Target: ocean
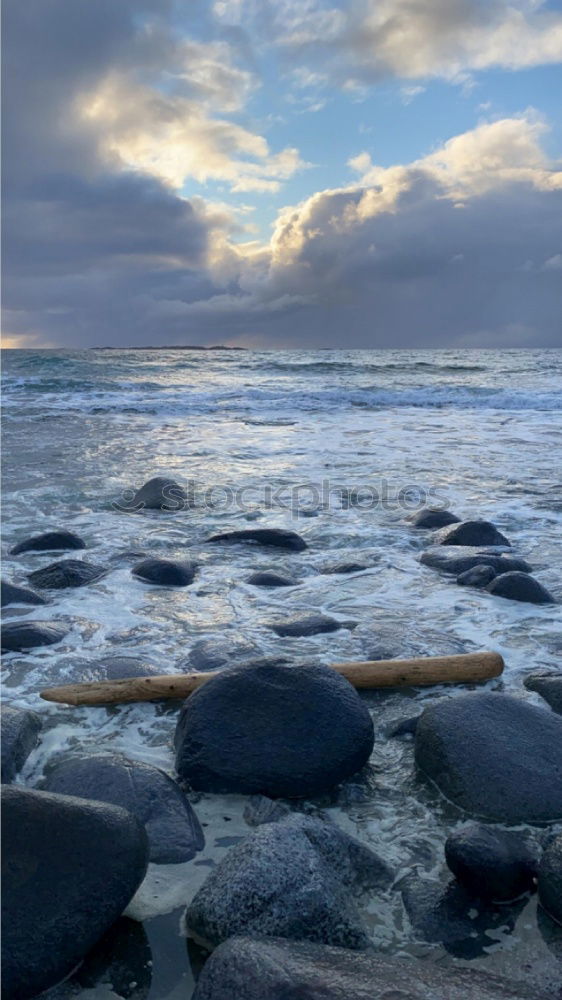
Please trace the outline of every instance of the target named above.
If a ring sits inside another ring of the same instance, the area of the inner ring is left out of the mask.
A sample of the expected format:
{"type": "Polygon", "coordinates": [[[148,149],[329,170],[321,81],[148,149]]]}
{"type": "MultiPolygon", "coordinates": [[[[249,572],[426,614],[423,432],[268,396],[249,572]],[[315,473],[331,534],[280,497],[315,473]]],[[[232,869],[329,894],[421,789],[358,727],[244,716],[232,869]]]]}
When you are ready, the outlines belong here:
{"type": "MultiPolygon", "coordinates": [[[[426,504],[446,507],[463,518],[492,519],[555,597],[562,601],[562,350],[337,351],[119,350],[5,351],[3,357],[3,577],[24,586],[26,574],[60,557],[41,553],[7,554],[16,541],[49,528],[71,528],[88,542],[84,557],[110,570],[93,586],[57,592],[45,608],[8,608],[6,618],[55,619],[71,625],[62,644],[3,658],[4,700],[41,711],[46,732],[17,780],[36,785],[50,757],[65,750],[116,750],[172,771],[176,706],[147,704],[108,709],[71,709],[39,701],[39,690],[60,682],[104,655],[138,656],[167,673],[184,670],[192,646],[204,639],[251,644],[265,655],[282,651],[293,659],[334,661],[493,649],[503,654],[507,666],[500,685],[540,705],[540,698],[521,687],[524,675],[536,668],[559,668],[562,645],[561,607],[520,604],[461,586],[417,561],[429,537],[411,528],[404,518],[426,504]],[[160,590],[133,580],[130,570],[141,554],[194,559],[200,565],[196,582],[186,589],[160,590]],[[206,544],[209,534],[251,526],[292,528],[304,537],[310,548],[300,553],[206,544]],[[169,475],[190,490],[195,506],[175,513],[126,510],[132,491],[156,475],[169,475]],[[266,625],[277,616],[316,610],[355,626],[305,639],[279,639],[266,625]],[[245,579],[258,568],[285,571],[300,579],[294,589],[270,590],[249,586],[245,579]],[[370,565],[360,573],[341,575],[325,572],[334,562],[360,558],[370,565]]],[[[389,721],[416,714],[444,691],[435,689],[367,694],[377,733],[373,762],[376,788],[369,801],[338,797],[312,805],[379,852],[401,873],[416,865],[430,875],[442,870],[445,833],[458,819],[447,805],[415,779],[411,743],[385,738],[389,721]]],[[[199,795],[192,798],[208,838],[205,851],[186,866],[153,866],[128,911],[144,923],[152,948],[150,1000],[188,1000],[193,984],[192,958],[179,932],[181,911],[216,859],[248,831],[242,798],[199,795]]],[[[513,926],[499,926],[472,956],[453,955],[441,946],[419,941],[404,916],[398,893],[382,894],[364,910],[377,947],[386,953],[424,955],[431,961],[469,963],[501,974],[539,976],[554,963],[549,944],[537,931],[532,898],[513,926]]],[[[87,997],[115,997],[109,987],[97,986],[87,997]]]]}

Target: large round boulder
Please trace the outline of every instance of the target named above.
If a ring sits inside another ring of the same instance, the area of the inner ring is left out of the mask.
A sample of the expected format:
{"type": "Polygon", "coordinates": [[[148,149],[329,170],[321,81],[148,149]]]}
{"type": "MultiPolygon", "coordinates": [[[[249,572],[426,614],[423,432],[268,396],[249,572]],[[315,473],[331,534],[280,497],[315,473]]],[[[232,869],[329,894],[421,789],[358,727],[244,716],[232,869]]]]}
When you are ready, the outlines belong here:
{"type": "Polygon", "coordinates": [[[231,668],[219,674],[199,689],[185,702],[176,730],[175,739],[177,772],[196,789],[218,792],[235,792],[293,798],[314,796],[325,792],[359,770],[367,761],[373,748],[374,732],[370,713],[350,683],[330,668],[311,664],[298,666],[265,663],[231,668]]]}
{"type": "Polygon", "coordinates": [[[538,892],[540,902],[544,910],[556,921],[562,925],[562,834],[550,841],[543,854],[539,868],[538,883],[538,892]]]}
{"type": "Polygon", "coordinates": [[[540,583],[527,573],[518,571],[510,571],[497,576],[485,588],[493,595],[516,601],[538,604],[545,604],[554,603],[554,598],[540,583]]]}
{"type": "Polygon", "coordinates": [[[521,834],[476,822],[472,822],[449,833],[445,846],[445,856],[448,867],[462,885],[479,897],[496,901],[506,901],[515,899],[525,892],[533,889],[538,866],[538,850],[521,834]]]}
{"type": "Polygon", "coordinates": [[[0,603],[2,607],[12,604],[20,604],[43,605],[47,603],[43,597],[26,588],[19,587],[6,581],[1,581],[0,590],[0,603]]]}
{"type": "Polygon", "coordinates": [[[415,759],[420,770],[433,781],[447,798],[472,816],[511,824],[548,822],[562,819],[562,717],[503,693],[478,692],[444,699],[424,710],[417,725],[415,743],[415,759]]]}
{"type": "Polygon", "coordinates": [[[71,531],[63,530],[55,530],[46,532],[26,539],[19,543],[11,549],[11,554],[18,554],[30,551],[79,550],[86,548],[85,542],[77,535],[71,531]]]}
{"type": "Polygon", "coordinates": [[[28,578],[33,585],[43,589],[56,589],[75,588],[93,583],[105,575],[107,571],[104,567],[79,560],[68,559],[54,563],[28,574],[28,578]]]}
{"type": "Polygon", "coordinates": [[[41,720],[37,712],[21,709],[4,704],[0,708],[1,734],[1,783],[10,783],[22,768],[29,755],[38,743],[38,735],[41,729],[41,720]]]}
{"type": "Polygon", "coordinates": [[[37,647],[56,644],[64,638],[67,633],[68,629],[56,623],[47,621],[40,621],[20,620],[22,621],[10,622],[2,625],[1,638],[1,647],[3,651],[8,652],[16,651],[18,652],[37,647]]]}
{"type": "Polygon", "coordinates": [[[137,563],[131,571],[134,576],[148,583],[164,586],[186,586],[192,583],[195,577],[196,570],[194,565],[187,561],[177,561],[158,558],[150,558],[137,563]]]}
{"type": "Polygon", "coordinates": [[[148,861],[148,848],[145,831],[133,815],[122,808],[92,801],[5,785],[2,790],[2,919],[3,931],[2,968],[4,996],[20,1000],[28,1000],[54,985],[71,972],[122,913],[143,879],[148,861]]]}
{"type": "Polygon", "coordinates": [[[186,490],[170,477],[154,477],[145,483],[134,495],[131,501],[127,504],[125,509],[139,511],[144,509],[174,512],[185,509],[189,504],[188,496],[186,490]]]}
{"type": "Polygon", "coordinates": [[[204,847],[204,836],[196,816],[185,794],[175,781],[159,769],[142,762],[132,761],[120,754],[74,756],[60,761],[49,768],[41,786],[47,791],[82,797],[121,806],[133,814],[145,827],[149,843],[149,858],[151,862],[161,864],[182,863],[191,859],[204,847]]]}
{"type": "Polygon", "coordinates": [[[434,535],[434,542],[438,544],[462,546],[510,546],[509,540],[490,522],[483,520],[468,520],[457,523],[453,523],[441,529],[434,535]]]}

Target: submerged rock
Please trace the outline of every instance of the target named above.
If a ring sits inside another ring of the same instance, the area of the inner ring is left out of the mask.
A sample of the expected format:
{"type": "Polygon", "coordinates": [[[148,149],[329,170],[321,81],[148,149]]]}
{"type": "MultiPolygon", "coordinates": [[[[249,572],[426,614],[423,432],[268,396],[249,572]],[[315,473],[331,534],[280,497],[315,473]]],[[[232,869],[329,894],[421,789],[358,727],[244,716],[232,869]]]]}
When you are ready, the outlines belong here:
{"type": "Polygon", "coordinates": [[[255,572],[247,579],[247,583],[255,586],[270,587],[291,587],[297,585],[299,581],[294,578],[271,571],[267,570],[255,572]]]}
{"type": "Polygon", "coordinates": [[[149,558],[135,565],[131,571],[133,575],[149,583],[164,586],[186,586],[192,583],[196,574],[196,567],[188,561],[178,561],[156,558],[149,558]]]}
{"type": "Polygon", "coordinates": [[[144,877],[148,859],[146,835],[138,821],[124,809],[102,803],[4,785],[2,792],[2,824],[3,989],[7,997],[28,1000],[57,983],[70,973],[122,913],[144,877]]]}
{"type": "Polygon", "coordinates": [[[525,560],[506,553],[497,547],[482,547],[433,545],[421,554],[420,559],[421,563],[444,572],[459,575],[479,565],[491,566],[499,574],[514,571],[529,572],[531,568],[525,560]]]}
{"type": "Polygon", "coordinates": [[[433,540],[435,544],[478,547],[483,546],[511,546],[509,540],[490,522],[483,520],[469,520],[448,525],[436,533],[433,540]]]}
{"type": "Polygon", "coordinates": [[[187,908],[185,922],[189,934],[208,947],[214,947],[233,934],[258,935],[277,935],[288,938],[312,940],[357,949],[367,947],[369,939],[355,905],[355,896],[362,890],[388,887],[392,883],[393,872],[376,854],[332,825],[306,816],[292,815],[286,819],[263,826],[231,850],[212,871],[187,908]]]}
{"type": "Polygon", "coordinates": [[[95,582],[107,573],[106,568],[79,560],[68,559],[57,562],[28,574],[28,579],[36,586],[43,589],[58,589],[79,587],[95,582]]]}
{"type": "Polygon", "coordinates": [[[461,519],[447,510],[443,510],[430,508],[424,508],[411,515],[406,519],[412,527],[423,529],[438,529],[456,523],[460,523],[461,519]]]}
{"type": "Polygon", "coordinates": [[[71,531],[61,530],[49,531],[26,539],[19,543],[10,550],[13,555],[31,551],[81,550],[86,548],[86,543],[77,535],[71,531]]]}
{"type": "Polygon", "coordinates": [[[325,633],[329,633],[340,630],[344,625],[332,617],[321,614],[316,614],[302,615],[296,614],[290,618],[277,622],[268,623],[267,627],[271,629],[280,637],[302,637],[325,633]]]}
{"type": "Polygon", "coordinates": [[[537,604],[554,603],[554,598],[540,583],[527,573],[516,571],[509,571],[495,577],[486,588],[491,594],[512,600],[537,604]]]}
{"type": "Polygon", "coordinates": [[[538,881],[538,891],[540,903],[546,912],[558,923],[562,925],[562,834],[553,839],[546,848],[543,854],[539,868],[538,881]]]}
{"type": "Polygon", "coordinates": [[[562,717],[505,694],[479,692],[443,699],[423,711],[416,730],[415,757],[417,765],[438,787],[449,800],[473,816],[513,824],[524,822],[539,823],[562,819],[562,717]]]}
{"type": "Polygon", "coordinates": [[[228,542],[243,543],[247,542],[282,548],[294,551],[302,551],[308,547],[303,538],[294,531],[281,529],[247,529],[221,533],[211,536],[207,541],[212,542],[223,541],[228,542]]]}
{"type": "Polygon", "coordinates": [[[266,663],[233,667],[219,674],[194,693],[184,704],[175,735],[177,773],[196,789],[217,792],[234,792],[291,798],[311,797],[326,792],[360,769],[370,757],[374,739],[373,724],[368,710],[350,683],[328,667],[313,665],[287,666],[266,663]]]}
{"type": "Polygon", "coordinates": [[[38,735],[41,729],[41,720],[38,714],[32,711],[16,708],[2,703],[0,710],[1,734],[1,783],[9,783],[13,781],[16,775],[22,768],[29,755],[38,743],[38,735]]]}
{"type": "Polygon", "coordinates": [[[541,674],[543,673],[532,674],[525,678],[524,685],[527,689],[537,693],[549,704],[553,711],[562,716],[562,672],[558,674],[541,674]]]}
{"type": "Polygon", "coordinates": [[[347,560],[343,559],[324,566],[321,571],[323,574],[338,575],[343,575],[352,574],[365,571],[374,567],[376,562],[372,559],[359,559],[347,560]]]}
{"type": "Polygon", "coordinates": [[[190,649],[185,665],[188,670],[206,672],[220,669],[260,655],[262,650],[253,642],[240,637],[226,637],[222,639],[206,639],[198,640],[190,649]]]}
{"type": "Polygon", "coordinates": [[[145,827],[149,842],[149,861],[159,864],[175,864],[190,860],[204,845],[204,837],[198,820],[185,794],[173,780],[161,770],[144,763],[130,760],[120,754],[95,755],[71,757],[54,764],[48,770],[42,786],[46,791],[82,797],[121,806],[133,814],[145,827]]]}
{"type": "Polygon", "coordinates": [[[303,941],[290,941],[279,938],[252,938],[244,936],[231,938],[216,949],[205,965],[194,993],[193,1000],[469,1000],[553,1000],[553,996],[481,971],[407,957],[391,958],[303,941]]]}
{"type": "Polygon", "coordinates": [[[538,867],[538,847],[531,845],[524,835],[473,822],[450,833],[445,844],[445,856],[448,867],[462,885],[479,897],[496,901],[512,900],[533,889],[538,867]]]}
{"type": "Polygon", "coordinates": [[[475,565],[470,569],[462,573],[458,576],[456,581],[458,585],[465,586],[469,586],[482,589],[486,587],[496,576],[496,570],[491,565],[475,565]]]}
{"type": "Polygon", "coordinates": [[[12,584],[6,581],[2,581],[0,587],[1,596],[0,603],[2,607],[12,604],[20,604],[43,605],[47,603],[44,598],[30,590],[12,584]]]}
{"type": "Polygon", "coordinates": [[[143,509],[173,512],[186,509],[190,504],[186,490],[170,477],[154,477],[145,483],[135,494],[129,503],[123,505],[123,509],[138,511],[143,509]]]}
{"type": "Polygon", "coordinates": [[[47,621],[21,621],[2,624],[1,641],[2,651],[22,651],[33,648],[58,643],[66,636],[68,629],[55,623],[47,621]]]}

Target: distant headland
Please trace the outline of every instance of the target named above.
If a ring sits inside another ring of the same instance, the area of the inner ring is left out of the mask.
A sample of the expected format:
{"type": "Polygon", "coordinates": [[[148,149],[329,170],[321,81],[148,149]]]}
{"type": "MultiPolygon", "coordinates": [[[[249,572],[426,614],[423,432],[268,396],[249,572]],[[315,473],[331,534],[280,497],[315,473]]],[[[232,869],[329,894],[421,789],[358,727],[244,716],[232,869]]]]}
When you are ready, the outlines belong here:
{"type": "Polygon", "coordinates": [[[221,350],[236,351],[244,351],[248,349],[241,346],[215,345],[210,346],[198,345],[145,345],[147,346],[132,345],[124,347],[107,345],[100,347],[91,347],[92,350],[162,350],[213,351],[221,350]]]}

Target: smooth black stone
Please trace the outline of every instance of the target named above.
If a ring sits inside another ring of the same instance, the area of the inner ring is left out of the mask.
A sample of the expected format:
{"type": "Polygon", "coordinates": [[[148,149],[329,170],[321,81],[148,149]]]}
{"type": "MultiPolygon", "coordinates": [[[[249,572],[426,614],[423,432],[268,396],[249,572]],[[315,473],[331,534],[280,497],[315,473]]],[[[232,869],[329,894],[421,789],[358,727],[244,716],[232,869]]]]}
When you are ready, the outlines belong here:
{"type": "Polygon", "coordinates": [[[46,532],[29,538],[19,543],[11,549],[11,554],[18,554],[31,551],[81,550],[86,548],[86,544],[79,536],[72,532],[64,530],[46,532]]]}
{"type": "Polygon", "coordinates": [[[537,604],[543,604],[554,603],[554,598],[542,585],[531,576],[523,572],[514,571],[504,573],[495,577],[486,588],[493,595],[512,600],[537,604]]]}
{"type": "Polygon", "coordinates": [[[36,586],[43,589],[59,589],[80,587],[95,582],[107,573],[106,568],[79,560],[68,559],[57,562],[28,574],[28,579],[36,586]]]}
{"type": "Polygon", "coordinates": [[[170,477],[154,477],[145,483],[135,494],[132,500],[127,503],[116,502],[116,506],[120,509],[138,511],[145,509],[172,512],[183,510],[190,505],[186,490],[170,477]]]}
{"type": "Polygon", "coordinates": [[[0,587],[1,598],[0,603],[2,607],[12,604],[20,604],[43,605],[47,603],[45,599],[39,595],[28,589],[16,586],[6,581],[2,581],[0,587]]]}
{"type": "Polygon", "coordinates": [[[195,577],[196,569],[194,565],[186,561],[181,562],[156,558],[144,559],[133,567],[131,571],[133,575],[149,583],[164,586],[186,586],[192,583],[195,577]]]}
{"type": "Polygon", "coordinates": [[[17,708],[3,704],[0,708],[1,734],[1,783],[9,783],[13,781],[16,775],[22,768],[29,755],[38,743],[38,735],[41,729],[41,720],[38,714],[32,711],[17,708]]]}
{"type": "Polygon", "coordinates": [[[474,894],[482,898],[497,901],[513,900],[534,888],[534,880],[538,867],[538,847],[533,845],[521,834],[473,822],[450,833],[445,844],[445,856],[448,867],[458,881],[474,894]]]}
{"type": "Polygon", "coordinates": [[[296,579],[271,571],[260,571],[254,573],[247,579],[247,583],[255,586],[270,587],[290,587],[299,584],[296,579]]]}
{"type": "Polygon", "coordinates": [[[223,541],[227,542],[256,543],[266,546],[272,546],[295,551],[302,551],[308,547],[303,538],[293,531],[281,529],[256,529],[239,530],[212,535],[207,541],[212,542],[223,541]]]}
{"type": "Polygon", "coordinates": [[[313,665],[286,666],[267,664],[235,666],[219,674],[196,691],[184,704],[175,733],[177,773],[196,789],[218,792],[236,792],[286,798],[309,797],[324,793],[359,770],[369,758],[374,742],[373,724],[367,708],[349,682],[328,667],[313,665]]]}
{"type": "Polygon", "coordinates": [[[553,713],[502,693],[477,692],[444,699],[424,710],[418,723],[415,744],[415,760],[422,772],[433,781],[448,799],[474,817],[514,824],[525,822],[538,823],[562,820],[562,718],[553,713]]]}
{"type": "Polygon", "coordinates": [[[143,879],[148,861],[148,846],[144,829],[132,815],[123,809],[102,803],[10,786],[2,787],[2,835],[3,989],[6,997],[28,1000],[57,983],[72,971],[122,913],[143,879]]]}
{"type": "Polygon", "coordinates": [[[511,546],[509,540],[490,522],[483,520],[468,520],[446,526],[436,533],[433,540],[435,544],[462,546],[511,546]]]}
{"type": "Polygon", "coordinates": [[[492,566],[486,565],[477,565],[460,574],[457,578],[456,583],[462,586],[469,586],[482,589],[486,587],[496,576],[496,571],[492,566]]]}
{"type": "Polygon", "coordinates": [[[308,615],[296,615],[281,622],[270,622],[267,627],[271,628],[279,637],[301,637],[312,636],[318,634],[335,632],[344,627],[343,624],[328,616],[320,614],[312,614],[308,615]]]}
{"type": "Polygon", "coordinates": [[[336,575],[343,575],[361,572],[374,567],[373,561],[365,560],[341,560],[324,567],[321,571],[323,574],[336,575]]]}
{"type": "Polygon", "coordinates": [[[530,572],[531,566],[524,560],[504,552],[499,547],[471,547],[447,546],[433,545],[421,554],[420,559],[421,563],[444,572],[458,575],[478,565],[484,565],[491,566],[499,574],[514,571],[530,572]]]}
{"type": "Polygon", "coordinates": [[[120,917],[88,954],[77,970],[62,983],[43,994],[42,1000],[69,1000],[83,996],[85,990],[96,990],[95,996],[115,996],[128,1000],[148,1000],[152,979],[152,954],[147,936],[142,924],[126,917],[120,917]]]}
{"type": "Polygon", "coordinates": [[[438,510],[430,508],[424,508],[408,517],[407,519],[411,526],[420,529],[438,529],[456,523],[460,523],[461,519],[447,510],[438,510]]]}
{"type": "Polygon", "coordinates": [[[191,648],[186,661],[186,667],[190,670],[205,672],[219,669],[261,655],[261,650],[256,644],[246,639],[227,636],[223,639],[206,639],[198,640],[191,648]]]}
{"type": "Polygon", "coordinates": [[[46,621],[27,621],[10,622],[2,625],[1,646],[3,651],[22,651],[33,648],[57,643],[65,637],[68,630],[60,625],[46,621]]]}
{"type": "Polygon", "coordinates": [[[551,993],[542,992],[482,971],[407,957],[392,958],[302,941],[240,936],[231,938],[216,949],[204,967],[192,1000],[554,1000],[551,993]]]}
{"type": "Polygon", "coordinates": [[[233,848],[212,871],[187,908],[185,920],[188,933],[201,943],[212,948],[232,935],[240,933],[250,936],[261,934],[319,941],[355,949],[365,948],[369,943],[367,933],[355,906],[355,898],[361,890],[389,887],[394,873],[378,856],[331,824],[300,815],[293,815],[276,823],[268,823],[233,848]]]}
{"type": "Polygon", "coordinates": [[[105,754],[97,756],[70,757],[48,768],[42,787],[47,791],[82,797],[121,806],[133,814],[145,827],[149,843],[149,861],[159,864],[175,864],[191,860],[204,846],[204,837],[198,820],[185,794],[173,780],[161,770],[144,763],[129,760],[121,754],[105,754]]]}
{"type": "Polygon", "coordinates": [[[524,679],[524,685],[527,689],[537,693],[549,704],[553,711],[562,716],[562,673],[558,674],[539,674],[530,675],[524,679]]]}
{"type": "Polygon", "coordinates": [[[562,925],[562,834],[553,839],[546,848],[542,856],[539,868],[538,881],[538,894],[541,905],[551,918],[562,925]]]}

